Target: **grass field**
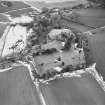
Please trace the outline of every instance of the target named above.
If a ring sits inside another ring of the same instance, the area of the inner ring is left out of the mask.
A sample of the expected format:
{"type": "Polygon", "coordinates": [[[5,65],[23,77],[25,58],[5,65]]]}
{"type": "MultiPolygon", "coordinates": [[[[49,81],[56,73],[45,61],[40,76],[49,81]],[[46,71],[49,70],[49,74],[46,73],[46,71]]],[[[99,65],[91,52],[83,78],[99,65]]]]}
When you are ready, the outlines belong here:
{"type": "Polygon", "coordinates": [[[23,2],[19,1],[12,1],[12,6],[8,7],[7,8],[0,5],[0,13],[4,13],[9,11],[16,10],[24,8],[26,8],[31,7],[23,2]]]}
{"type": "Polygon", "coordinates": [[[104,81],[105,79],[105,31],[100,31],[102,32],[97,32],[97,33],[93,35],[95,36],[87,36],[89,41],[89,47],[94,59],[96,62],[96,68],[99,73],[104,77],[104,81]]]}
{"type": "Polygon", "coordinates": [[[69,78],[64,78],[55,80],[51,82],[47,85],[41,84],[40,88],[42,89],[42,92],[45,98],[47,104],[45,105],[105,105],[105,94],[96,81],[90,74],[83,74],[81,78],[75,78],[77,77],[69,78]]]}
{"type": "Polygon", "coordinates": [[[41,104],[38,97],[36,90],[36,88],[34,87],[32,82],[28,71],[27,68],[23,67],[17,67],[19,68],[15,68],[9,71],[2,73],[0,73],[0,104],[3,105],[41,105],[41,104]]]}
{"type": "Polygon", "coordinates": [[[0,22],[10,22],[9,18],[6,16],[2,14],[0,14],[0,22]]]}
{"type": "Polygon", "coordinates": [[[21,15],[28,14],[28,13],[33,11],[34,10],[30,7],[25,9],[15,11],[11,11],[6,14],[10,15],[12,17],[20,17],[21,15]]]}

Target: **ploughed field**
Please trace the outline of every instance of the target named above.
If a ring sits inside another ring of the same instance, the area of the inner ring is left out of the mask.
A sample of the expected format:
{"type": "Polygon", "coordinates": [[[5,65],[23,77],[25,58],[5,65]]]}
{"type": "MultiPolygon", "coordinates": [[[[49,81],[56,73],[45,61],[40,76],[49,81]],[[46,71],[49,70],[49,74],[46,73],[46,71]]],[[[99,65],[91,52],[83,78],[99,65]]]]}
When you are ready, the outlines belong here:
{"type": "Polygon", "coordinates": [[[45,105],[104,105],[105,103],[105,94],[94,78],[90,75],[90,74],[86,73],[81,75],[83,76],[79,78],[78,77],[74,77],[68,78],[69,77],[53,80],[55,81],[48,82],[50,83],[46,85],[41,83],[40,87],[43,95],[47,104],[45,105]]]}

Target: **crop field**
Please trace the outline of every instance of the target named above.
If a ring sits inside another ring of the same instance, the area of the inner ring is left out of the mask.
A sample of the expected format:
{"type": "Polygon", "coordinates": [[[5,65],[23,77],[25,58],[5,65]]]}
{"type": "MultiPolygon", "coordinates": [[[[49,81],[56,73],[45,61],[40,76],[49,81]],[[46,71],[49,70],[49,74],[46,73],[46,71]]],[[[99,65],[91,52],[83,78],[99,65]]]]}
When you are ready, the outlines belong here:
{"type": "Polygon", "coordinates": [[[89,47],[94,59],[96,62],[96,68],[97,70],[103,77],[105,80],[105,29],[104,31],[100,31],[95,34],[92,36],[87,36],[89,41],[89,47]]]}
{"type": "Polygon", "coordinates": [[[12,6],[8,7],[4,7],[0,5],[0,13],[4,13],[10,11],[16,10],[24,8],[26,8],[31,7],[23,2],[19,1],[12,1],[11,4],[12,2],[12,6]]]}
{"type": "Polygon", "coordinates": [[[27,15],[28,13],[33,11],[33,8],[29,7],[21,10],[14,11],[11,11],[5,14],[9,14],[10,16],[14,18],[15,17],[20,17],[22,15],[27,15]]]}
{"type": "Polygon", "coordinates": [[[41,105],[40,101],[39,100],[38,95],[36,91],[36,88],[34,87],[32,82],[28,71],[27,68],[23,67],[19,67],[17,68],[18,67],[14,68],[6,72],[2,73],[0,73],[0,104],[3,105],[41,105]]]}
{"type": "Polygon", "coordinates": [[[82,74],[82,77],[80,78],[76,77],[68,78],[57,79],[53,81],[49,82],[51,83],[47,85],[43,84],[40,85],[41,90],[44,96],[45,100],[47,104],[45,105],[104,105],[105,103],[105,94],[101,88],[97,83],[96,81],[90,74],[86,73],[87,74],[82,74]]]}
{"type": "Polygon", "coordinates": [[[6,28],[8,24],[6,24],[0,23],[0,38],[1,38],[4,32],[4,31],[6,28]]]}
{"type": "Polygon", "coordinates": [[[9,18],[6,16],[2,14],[0,14],[0,22],[10,22],[9,18]]]}

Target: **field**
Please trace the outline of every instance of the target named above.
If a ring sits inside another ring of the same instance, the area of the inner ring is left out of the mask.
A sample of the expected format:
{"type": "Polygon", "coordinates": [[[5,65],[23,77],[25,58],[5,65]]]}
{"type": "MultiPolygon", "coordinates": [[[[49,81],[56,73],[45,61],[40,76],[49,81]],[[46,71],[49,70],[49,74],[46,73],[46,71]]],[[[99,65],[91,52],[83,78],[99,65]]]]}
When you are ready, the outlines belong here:
{"type": "Polygon", "coordinates": [[[60,24],[64,26],[67,26],[72,30],[79,32],[85,32],[89,30],[93,29],[93,28],[79,24],[74,22],[65,20],[61,20],[60,24]]]}
{"type": "Polygon", "coordinates": [[[56,7],[59,8],[68,7],[72,7],[72,6],[80,4],[82,2],[84,1],[82,0],[77,1],[79,0],[76,1],[75,0],[73,1],[69,1],[59,2],[55,1],[57,2],[51,2],[37,1],[30,1],[26,0],[26,2],[30,5],[39,9],[40,9],[44,7],[52,8],[56,7]]]}
{"type": "Polygon", "coordinates": [[[28,13],[33,11],[34,10],[30,7],[28,8],[27,8],[20,10],[15,11],[11,11],[5,14],[9,15],[14,18],[15,17],[21,17],[19,16],[26,14],[24,15],[28,14],[28,13]]]}
{"type": "Polygon", "coordinates": [[[66,19],[65,20],[61,20],[61,24],[63,24],[65,26],[71,27],[71,29],[75,29],[75,30],[83,32],[94,29],[95,28],[97,28],[105,26],[105,12],[104,14],[105,9],[80,9],[78,10],[74,10],[74,12],[76,12],[79,16],[75,21],[71,21],[66,19]]]}
{"type": "MultiPolygon", "coordinates": [[[[82,73],[82,77],[72,77],[70,78],[66,77],[50,81],[50,84],[45,84],[41,83],[39,84],[40,88],[45,100],[46,104],[47,105],[105,105],[105,93],[99,85],[97,81],[96,81],[94,77],[87,73],[83,74],[82,73]]],[[[18,67],[15,67],[12,69],[8,71],[1,73],[0,74],[0,105],[42,105],[39,99],[39,97],[36,88],[33,83],[29,74],[29,72],[27,68],[22,66],[18,67]]],[[[70,21],[63,19],[60,22],[60,24],[66,26],[70,27],[70,28],[81,32],[85,32],[92,29],[99,27],[105,26],[105,14],[104,9],[81,9],[77,10],[73,10],[75,11],[81,16],[77,22],[70,21]],[[81,23],[84,23],[84,25],[78,23],[78,21],[81,23]]],[[[105,81],[105,30],[96,33],[92,36],[87,36],[89,43],[88,42],[89,45],[90,53],[94,59],[96,63],[96,68],[100,75],[101,74],[104,78],[105,81]]],[[[34,7],[42,8],[42,6],[41,6],[43,3],[39,5],[32,2],[28,1],[29,5],[22,3],[24,2],[14,1],[12,7],[5,8],[0,6],[0,13],[4,13],[8,14],[12,17],[17,17],[23,14],[30,13],[33,9],[28,5],[36,6],[34,7]],[[22,8],[26,8],[27,9],[22,9],[22,8]]],[[[77,55],[74,51],[72,55],[75,54],[76,58],[73,62],[72,58],[75,58],[74,56],[72,57],[70,51],[69,53],[63,53],[63,55],[62,59],[66,61],[67,65],[69,63],[76,63],[80,62],[80,56],[81,58],[82,63],[84,59],[82,55],[81,56],[77,55]]],[[[53,64],[51,65],[47,65],[52,67],[56,65],[52,62],[52,61],[59,57],[59,54],[55,54],[57,55],[52,55],[44,57],[38,58],[36,59],[36,63],[47,63],[51,62],[53,64]]],[[[21,28],[19,31],[19,27],[15,30],[14,34],[10,29],[11,33],[7,38],[9,43],[6,43],[7,48],[9,47],[7,46],[13,42],[12,40],[16,38],[14,35],[21,36],[26,34],[24,31],[22,34],[21,28]]],[[[6,28],[8,24],[4,24],[0,23],[0,38],[2,37],[3,33],[6,28]]],[[[4,16],[0,14],[0,21],[8,21],[8,19],[4,16]]],[[[55,6],[55,4],[55,3],[51,4],[45,4],[43,5],[51,7],[55,6]]],[[[66,3],[59,6],[71,5],[66,3]]],[[[5,51],[5,53],[10,51],[8,50],[3,50],[5,51]]],[[[45,71],[47,67],[45,64],[45,71]]],[[[56,4],[57,8],[58,4],[56,4]]]]}
{"type": "Polygon", "coordinates": [[[6,24],[0,23],[0,39],[2,35],[3,35],[4,31],[6,28],[8,24],[6,24]]]}
{"type": "Polygon", "coordinates": [[[8,7],[7,8],[0,5],[0,13],[4,13],[10,11],[16,10],[24,8],[26,8],[31,7],[23,2],[19,1],[12,1],[12,6],[8,7]]]}
{"type": "Polygon", "coordinates": [[[59,52],[56,52],[52,54],[47,55],[43,55],[37,56],[35,58],[35,62],[38,69],[40,75],[42,75],[48,71],[52,71],[50,72],[54,71],[54,68],[57,67],[61,67],[63,68],[67,66],[68,65],[72,65],[73,67],[77,67],[77,65],[80,65],[85,63],[84,58],[84,52],[79,53],[79,51],[77,48],[75,51],[74,46],[73,44],[73,46],[69,51],[65,51],[60,54],[59,52]],[[54,61],[57,60],[60,56],[61,60],[62,61],[56,62],[54,61]],[[62,62],[64,62],[64,65],[62,66],[62,62]]]}
{"type": "Polygon", "coordinates": [[[87,36],[89,41],[89,47],[94,59],[96,62],[97,63],[96,66],[97,71],[103,76],[103,77],[105,81],[105,52],[104,54],[105,50],[105,30],[103,31],[100,32],[100,31],[95,34],[92,36],[87,36]]]}
{"type": "Polygon", "coordinates": [[[19,68],[15,68],[9,71],[2,73],[0,73],[0,104],[3,105],[41,105],[41,104],[38,97],[36,90],[36,88],[34,87],[28,72],[27,68],[23,67],[17,67],[19,68]]]}
{"type": "MultiPolygon", "coordinates": [[[[50,82],[51,83],[47,85],[40,83],[40,88],[44,97],[45,101],[46,101],[46,105],[104,105],[105,103],[105,94],[102,89],[98,84],[96,81],[90,74],[86,73],[87,74],[82,74],[82,77],[80,78],[76,77],[68,78],[57,79],[50,82]]],[[[32,82],[28,71],[27,68],[20,66],[19,68],[15,67],[12,69],[6,72],[0,74],[0,103],[3,105],[41,105],[36,89],[33,83],[32,82]]]]}
{"type": "Polygon", "coordinates": [[[104,13],[105,9],[101,9],[95,8],[97,9],[93,8],[95,9],[85,9],[75,10],[80,16],[80,20],[79,18],[80,22],[81,22],[92,27],[96,28],[100,27],[105,26],[105,11],[104,13]]]}
{"type": "Polygon", "coordinates": [[[0,14],[0,22],[10,22],[9,18],[6,16],[2,14],[0,14]]]}
{"type": "Polygon", "coordinates": [[[46,85],[45,84],[41,84],[40,87],[45,98],[46,103],[48,103],[45,105],[104,105],[105,103],[105,93],[103,91],[94,79],[90,74],[86,73],[87,74],[83,74],[81,78],[71,77],[73,78],[67,78],[57,79],[53,81],[50,82],[50,84],[46,85]]]}

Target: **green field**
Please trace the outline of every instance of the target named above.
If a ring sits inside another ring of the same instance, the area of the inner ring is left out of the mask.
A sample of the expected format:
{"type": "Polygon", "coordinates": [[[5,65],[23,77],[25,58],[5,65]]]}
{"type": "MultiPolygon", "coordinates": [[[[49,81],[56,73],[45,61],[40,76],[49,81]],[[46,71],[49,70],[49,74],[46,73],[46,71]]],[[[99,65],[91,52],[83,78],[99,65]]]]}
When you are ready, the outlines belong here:
{"type": "Polygon", "coordinates": [[[16,10],[24,8],[26,8],[31,7],[23,2],[19,1],[12,1],[12,6],[8,7],[7,8],[0,5],[0,13],[4,13],[9,11],[16,10]]]}
{"type": "Polygon", "coordinates": [[[28,71],[27,68],[23,67],[18,67],[3,73],[0,73],[0,105],[41,105],[41,104],[39,100],[38,95],[36,91],[36,88],[34,87],[32,82],[28,71]]]}
{"type": "Polygon", "coordinates": [[[47,85],[41,84],[41,86],[40,87],[45,98],[47,104],[45,105],[105,105],[105,94],[104,92],[93,77],[89,74],[83,74],[81,78],[75,78],[77,77],[69,78],[64,78],[55,80],[51,82],[49,82],[51,83],[47,85]]]}

